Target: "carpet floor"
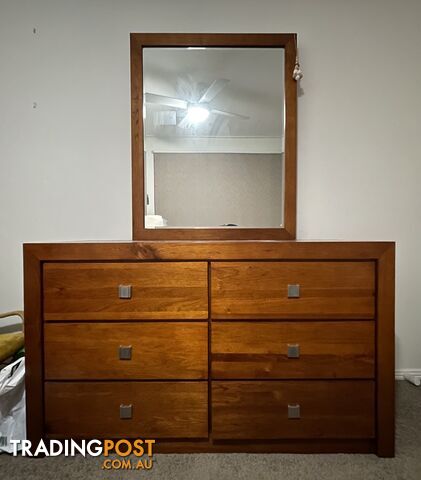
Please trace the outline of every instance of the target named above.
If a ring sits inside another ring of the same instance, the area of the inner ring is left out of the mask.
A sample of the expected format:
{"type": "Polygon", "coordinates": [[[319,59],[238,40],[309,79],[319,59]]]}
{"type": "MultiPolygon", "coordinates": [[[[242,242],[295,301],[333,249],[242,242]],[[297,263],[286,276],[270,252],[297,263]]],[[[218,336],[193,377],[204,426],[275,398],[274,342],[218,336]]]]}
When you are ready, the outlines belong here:
{"type": "Polygon", "coordinates": [[[151,470],[135,471],[116,470],[106,471],[101,469],[101,457],[49,457],[37,459],[24,457],[14,457],[4,454],[0,456],[0,478],[6,480],[58,480],[75,479],[128,480],[137,479],[230,480],[236,479],[289,480],[384,480],[421,480],[421,389],[401,380],[397,385],[397,414],[396,457],[392,459],[381,459],[371,454],[323,454],[313,455],[291,454],[163,454],[154,456],[154,465],[151,470]]]}

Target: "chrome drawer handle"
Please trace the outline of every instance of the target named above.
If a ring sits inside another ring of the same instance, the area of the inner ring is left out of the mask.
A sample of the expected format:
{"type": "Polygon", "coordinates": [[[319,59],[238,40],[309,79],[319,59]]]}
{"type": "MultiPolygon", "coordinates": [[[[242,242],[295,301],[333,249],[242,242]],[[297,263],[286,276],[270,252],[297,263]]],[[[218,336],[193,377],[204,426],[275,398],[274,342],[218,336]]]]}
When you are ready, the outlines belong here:
{"type": "Polygon", "coordinates": [[[291,419],[300,419],[300,405],[298,404],[288,404],[288,418],[291,419]]]}
{"type": "Polygon", "coordinates": [[[131,360],[132,356],[132,346],[130,345],[126,346],[120,345],[119,348],[119,359],[122,360],[131,360]]]}
{"type": "Polygon", "coordinates": [[[132,417],[132,411],[133,409],[132,404],[121,404],[120,407],[120,419],[131,419],[132,417]]]}
{"type": "Polygon", "coordinates": [[[288,344],[287,347],[287,357],[290,358],[299,358],[300,356],[300,345],[298,344],[288,344]]]}
{"type": "Polygon", "coordinates": [[[299,298],[300,296],[300,285],[298,284],[288,284],[288,298],[299,298]]]}
{"type": "Polygon", "coordinates": [[[130,285],[119,285],[118,290],[119,298],[122,299],[130,299],[132,296],[132,286],[130,285]]]}

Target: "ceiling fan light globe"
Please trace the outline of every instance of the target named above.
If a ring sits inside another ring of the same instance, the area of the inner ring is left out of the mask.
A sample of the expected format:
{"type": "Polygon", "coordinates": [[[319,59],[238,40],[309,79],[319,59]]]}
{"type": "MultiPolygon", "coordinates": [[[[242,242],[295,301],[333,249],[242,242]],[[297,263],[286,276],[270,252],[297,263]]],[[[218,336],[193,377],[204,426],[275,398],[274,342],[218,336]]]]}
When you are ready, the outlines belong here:
{"type": "Polygon", "coordinates": [[[190,105],[187,110],[187,120],[188,120],[190,124],[198,124],[204,122],[209,116],[209,109],[204,106],[198,105],[190,105]]]}

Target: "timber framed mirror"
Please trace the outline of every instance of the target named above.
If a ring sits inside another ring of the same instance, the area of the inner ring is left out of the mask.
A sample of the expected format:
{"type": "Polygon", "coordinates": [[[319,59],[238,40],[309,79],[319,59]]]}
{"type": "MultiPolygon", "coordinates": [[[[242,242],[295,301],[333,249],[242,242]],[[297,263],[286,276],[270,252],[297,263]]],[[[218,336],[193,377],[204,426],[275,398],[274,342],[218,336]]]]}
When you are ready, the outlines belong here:
{"type": "Polygon", "coordinates": [[[297,86],[293,73],[296,57],[296,34],[149,34],[131,33],[132,180],[133,240],[238,240],[295,239],[296,229],[296,170],[297,86]]]}

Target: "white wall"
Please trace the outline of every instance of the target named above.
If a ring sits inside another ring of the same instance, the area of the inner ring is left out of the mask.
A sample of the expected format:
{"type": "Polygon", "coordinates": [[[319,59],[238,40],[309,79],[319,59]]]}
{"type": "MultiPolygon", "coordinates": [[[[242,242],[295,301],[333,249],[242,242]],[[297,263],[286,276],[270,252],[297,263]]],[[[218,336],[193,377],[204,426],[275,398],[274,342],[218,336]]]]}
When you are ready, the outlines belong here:
{"type": "Polygon", "coordinates": [[[402,368],[421,368],[420,274],[421,202],[421,64],[420,60],[421,30],[421,2],[417,0],[241,0],[165,0],[144,1],[138,0],[0,0],[0,310],[22,307],[22,241],[131,239],[130,188],[129,31],[224,32],[298,32],[305,78],[302,83],[304,94],[299,100],[299,145],[298,236],[305,239],[376,240],[397,240],[397,367],[402,368]]]}

